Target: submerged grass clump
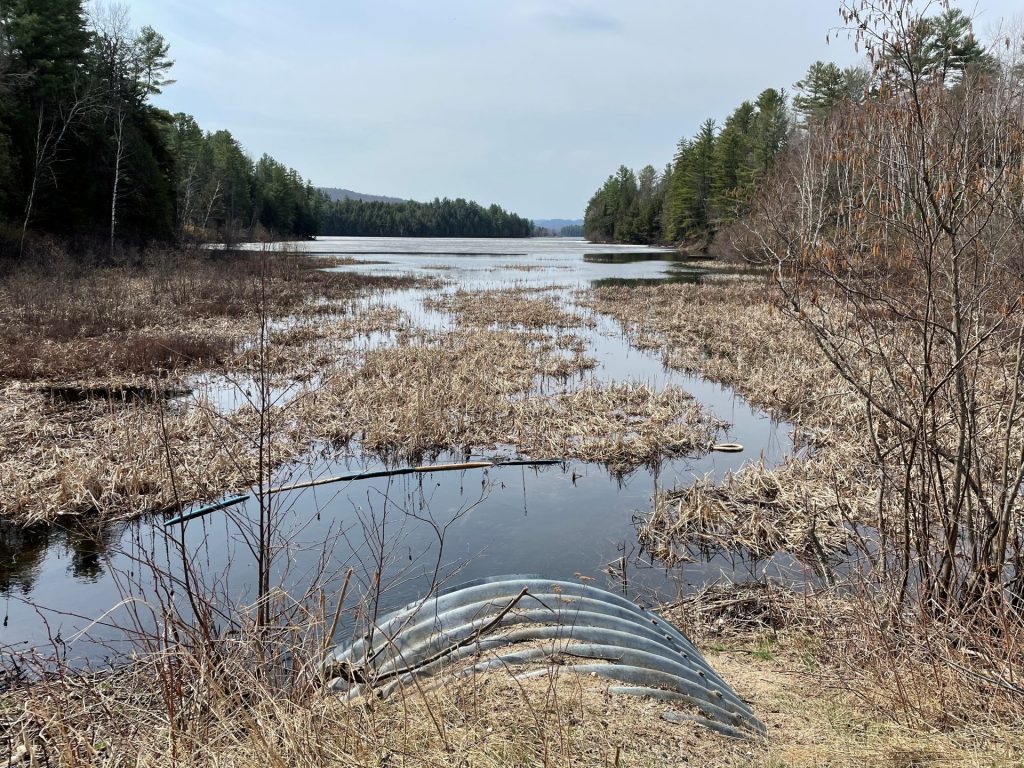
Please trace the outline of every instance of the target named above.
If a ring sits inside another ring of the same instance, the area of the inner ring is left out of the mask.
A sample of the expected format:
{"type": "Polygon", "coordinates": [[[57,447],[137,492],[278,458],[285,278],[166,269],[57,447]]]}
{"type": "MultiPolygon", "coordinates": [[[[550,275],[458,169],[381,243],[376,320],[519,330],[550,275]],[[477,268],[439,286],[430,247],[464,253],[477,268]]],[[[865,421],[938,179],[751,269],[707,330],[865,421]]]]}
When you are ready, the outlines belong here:
{"type": "Polygon", "coordinates": [[[838,560],[837,553],[845,553],[850,535],[849,521],[870,519],[876,501],[869,477],[857,477],[854,484],[825,486],[819,481],[822,476],[839,476],[823,463],[830,457],[819,454],[807,460],[789,458],[777,467],[769,468],[762,462],[750,464],[735,473],[728,473],[719,484],[708,478],[699,479],[687,487],[659,492],[655,499],[654,509],[639,530],[639,541],[653,556],[670,566],[689,559],[691,550],[699,552],[705,557],[740,552],[757,559],[769,557],[778,552],[787,552],[829,578],[831,574],[831,565],[838,560]]]}
{"type": "Polygon", "coordinates": [[[797,439],[809,448],[806,458],[792,457],[776,468],[753,464],[717,483],[706,479],[687,487],[659,493],[653,513],[641,528],[641,538],[654,554],[674,563],[685,557],[688,546],[709,552],[744,551],[764,557],[780,550],[819,566],[836,549],[844,549],[853,525],[870,521],[877,512],[877,477],[861,432],[865,427],[862,403],[821,354],[809,335],[768,300],[761,277],[709,280],[700,285],[673,284],[649,288],[591,290],[583,296],[584,304],[618,319],[634,346],[659,351],[667,366],[699,374],[731,386],[753,404],[797,423],[797,439]]]}

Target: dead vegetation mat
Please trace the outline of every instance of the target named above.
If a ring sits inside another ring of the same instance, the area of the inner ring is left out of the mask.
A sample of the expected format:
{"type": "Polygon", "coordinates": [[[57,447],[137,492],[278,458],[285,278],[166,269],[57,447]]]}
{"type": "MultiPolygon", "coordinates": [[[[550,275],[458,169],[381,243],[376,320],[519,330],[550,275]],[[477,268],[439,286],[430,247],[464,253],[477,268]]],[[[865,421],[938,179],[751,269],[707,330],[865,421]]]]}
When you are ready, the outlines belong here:
{"type": "Polygon", "coordinates": [[[273,461],[282,462],[296,455],[309,439],[277,394],[298,383],[313,381],[327,369],[351,363],[351,346],[360,336],[400,331],[409,325],[403,312],[371,299],[382,290],[420,285],[416,279],[324,271],[330,260],[285,254],[150,251],[132,265],[85,268],[56,253],[54,263],[18,266],[0,281],[0,517],[26,525],[73,515],[93,515],[105,519],[128,518],[214,496],[251,482],[257,469],[259,410],[273,427],[273,461]],[[205,394],[211,380],[249,393],[238,409],[223,413],[205,394]],[[272,396],[262,404],[254,382],[266,376],[272,396]]]}
{"type": "Polygon", "coordinates": [[[345,442],[358,438],[363,449],[413,462],[451,449],[469,451],[511,444],[529,456],[602,462],[619,471],[662,460],[663,456],[708,450],[722,424],[711,418],[687,392],[671,387],[659,391],[637,382],[606,384],[589,381],[573,386],[565,381],[594,364],[571,339],[566,344],[540,333],[528,334],[494,330],[413,335],[394,346],[370,350],[359,367],[336,373],[306,403],[310,410],[308,419],[324,438],[345,442]]]}
{"type": "Polygon", "coordinates": [[[796,424],[795,446],[804,450],[772,468],[756,461],[716,483],[706,477],[687,487],[661,492],[639,535],[653,553],[671,563],[687,558],[690,547],[707,552],[749,552],[761,557],[783,550],[819,569],[846,549],[855,526],[871,522],[877,514],[878,476],[871,462],[862,402],[849,385],[838,376],[807,333],[769,301],[763,276],[752,275],[708,280],[699,285],[674,284],[640,289],[600,288],[585,293],[583,303],[618,320],[634,346],[658,351],[667,366],[701,375],[734,388],[752,404],[796,424]]]}
{"type": "Polygon", "coordinates": [[[567,311],[556,296],[543,295],[536,291],[514,289],[474,291],[461,290],[430,298],[423,303],[429,309],[446,312],[454,316],[459,324],[482,327],[496,326],[500,327],[551,328],[574,328],[593,325],[593,321],[576,313],[567,311]]]}

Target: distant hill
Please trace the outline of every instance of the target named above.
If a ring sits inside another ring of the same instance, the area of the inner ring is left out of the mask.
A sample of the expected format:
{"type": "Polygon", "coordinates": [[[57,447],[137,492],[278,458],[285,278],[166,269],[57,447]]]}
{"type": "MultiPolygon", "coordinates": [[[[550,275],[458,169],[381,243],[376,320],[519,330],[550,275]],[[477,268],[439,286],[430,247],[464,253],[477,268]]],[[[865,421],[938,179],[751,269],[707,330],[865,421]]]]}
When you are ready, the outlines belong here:
{"type": "Polygon", "coordinates": [[[348,199],[366,202],[380,202],[396,204],[406,202],[406,200],[399,198],[361,193],[346,189],[338,188],[319,188],[329,196],[331,200],[338,201],[348,199]]]}
{"type": "Polygon", "coordinates": [[[584,220],[580,219],[552,219],[548,220],[536,219],[532,221],[538,227],[547,229],[557,233],[564,227],[571,226],[582,226],[584,220]]]}

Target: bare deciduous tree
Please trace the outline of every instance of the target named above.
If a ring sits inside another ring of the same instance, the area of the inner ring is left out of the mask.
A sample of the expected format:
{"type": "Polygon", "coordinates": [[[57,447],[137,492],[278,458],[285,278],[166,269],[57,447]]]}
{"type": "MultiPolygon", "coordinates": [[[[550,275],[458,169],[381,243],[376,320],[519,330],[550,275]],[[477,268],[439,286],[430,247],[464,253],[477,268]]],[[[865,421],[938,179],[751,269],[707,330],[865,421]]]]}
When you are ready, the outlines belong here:
{"type": "Polygon", "coordinates": [[[857,0],[843,5],[843,19],[873,66],[873,96],[861,105],[848,105],[808,132],[756,206],[751,221],[764,261],[772,265],[785,309],[811,331],[820,349],[864,403],[863,431],[872,444],[880,478],[877,566],[892,578],[896,608],[914,600],[932,616],[964,611],[1001,613],[1007,606],[1022,607],[1024,576],[1020,489],[1024,474],[1024,286],[1021,270],[1024,251],[1024,97],[1021,78],[1011,65],[968,67],[952,85],[947,75],[933,76],[920,32],[930,14],[947,10],[945,3],[915,4],[910,0],[857,0]]]}

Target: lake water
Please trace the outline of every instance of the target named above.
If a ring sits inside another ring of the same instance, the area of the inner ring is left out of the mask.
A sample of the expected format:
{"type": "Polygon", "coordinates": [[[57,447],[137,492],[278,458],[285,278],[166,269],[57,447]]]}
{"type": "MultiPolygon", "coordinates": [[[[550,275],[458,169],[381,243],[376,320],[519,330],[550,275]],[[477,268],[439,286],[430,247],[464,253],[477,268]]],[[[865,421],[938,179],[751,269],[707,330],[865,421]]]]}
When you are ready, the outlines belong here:
{"type": "MultiPolygon", "coordinates": [[[[541,468],[507,467],[357,481],[280,494],[272,503],[282,549],[276,554],[273,582],[292,595],[302,595],[312,583],[325,589],[329,603],[346,571],[352,569],[351,595],[373,594],[376,571],[382,571],[380,609],[408,602],[437,581],[449,583],[506,573],[534,573],[553,578],[589,578],[649,603],[672,597],[691,587],[722,579],[742,579],[768,571],[783,578],[799,570],[783,557],[755,564],[723,558],[667,570],[649,562],[637,547],[635,517],[649,512],[657,489],[683,485],[706,473],[718,477],[755,459],[775,464],[791,450],[790,429],[752,407],[726,387],[665,369],[656,355],[631,348],[616,321],[597,314],[594,328],[571,331],[584,337],[598,367],[563,387],[579,386],[585,381],[642,381],[659,388],[671,384],[683,387],[731,427],[720,439],[742,443],[745,452],[680,458],[619,478],[597,464],[574,462],[541,468]]],[[[182,548],[203,590],[237,606],[254,599],[256,565],[250,548],[259,511],[252,502],[205,516],[167,534],[161,519],[119,524],[44,528],[24,531],[0,525],[0,650],[23,652],[32,647],[96,662],[129,649],[124,630],[157,628],[168,606],[188,614],[184,591],[173,582],[181,577],[182,548]]],[[[365,238],[325,238],[286,247],[325,255],[348,256],[362,263],[337,268],[382,274],[432,275],[447,281],[441,291],[518,287],[550,289],[572,306],[575,291],[594,286],[700,280],[699,265],[681,264],[670,251],[595,245],[568,239],[496,240],[365,238]]],[[[355,450],[326,459],[314,453],[277,473],[281,483],[382,467],[381,461],[355,450]]],[[[421,327],[437,329],[453,327],[450,317],[424,308],[423,301],[433,292],[415,289],[369,298],[367,302],[399,306],[421,327]]],[[[206,397],[227,410],[241,400],[234,385],[208,377],[191,397],[206,397]]],[[[387,343],[385,337],[357,339],[356,345],[387,343]]],[[[437,461],[464,459],[442,455],[437,461]]]]}

